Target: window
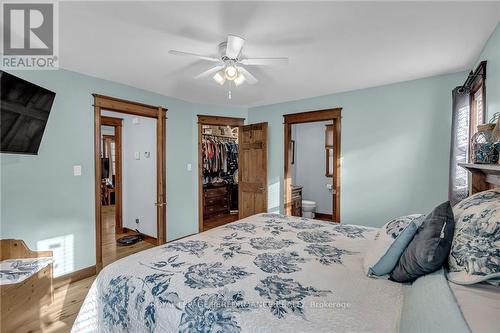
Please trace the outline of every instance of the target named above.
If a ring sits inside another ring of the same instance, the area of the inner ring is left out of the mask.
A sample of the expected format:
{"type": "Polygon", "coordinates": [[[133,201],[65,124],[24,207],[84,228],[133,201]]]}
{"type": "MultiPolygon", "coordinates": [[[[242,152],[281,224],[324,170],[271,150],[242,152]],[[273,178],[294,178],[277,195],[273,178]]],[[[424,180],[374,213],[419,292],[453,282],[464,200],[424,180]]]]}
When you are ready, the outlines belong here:
{"type": "Polygon", "coordinates": [[[334,125],[332,124],[328,124],[330,125],[326,125],[325,132],[325,141],[326,163],[326,168],[325,176],[328,177],[333,177],[334,171],[334,160],[335,162],[334,155],[334,125]]]}
{"type": "MultiPolygon", "coordinates": [[[[470,145],[473,137],[478,131],[478,126],[487,122],[486,116],[485,99],[485,89],[486,67],[486,61],[482,61],[475,71],[470,73],[463,87],[469,91],[469,101],[470,99],[469,108],[469,145],[468,149],[471,153],[470,145]]],[[[469,154],[468,159],[469,162],[473,160],[469,154]]]]}
{"type": "Polygon", "coordinates": [[[475,133],[477,133],[477,126],[485,123],[485,112],[483,95],[484,91],[484,86],[482,78],[471,91],[470,96],[471,101],[470,110],[470,137],[472,138],[475,133]]]}
{"type": "Polygon", "coordinates": [[[463,85],[455,88],[453,91],[452,116],[452,130],[451,153],[449,192],[449,198],[452,206],[468,196],[470,184],[468,172],[458,165],[465,163],[471,163],[471,140],[473,136],[478,130],[478,125],[484,124],[487,120],[485,103],[486,99],[485,86],[487,61],[482,61],[474,72],[471,71],[463,85]]]}

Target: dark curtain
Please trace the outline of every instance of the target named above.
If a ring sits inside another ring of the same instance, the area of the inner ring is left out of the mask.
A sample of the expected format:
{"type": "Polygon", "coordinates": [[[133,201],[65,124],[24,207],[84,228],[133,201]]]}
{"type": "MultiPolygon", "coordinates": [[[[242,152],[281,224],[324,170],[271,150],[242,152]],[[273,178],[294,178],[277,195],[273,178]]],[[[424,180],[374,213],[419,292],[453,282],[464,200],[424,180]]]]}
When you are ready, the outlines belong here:
{"type": "Polygon", "coordinates": [[[463,168],[458,166],[458,163],[468,163],[469,141],[470,100],[470,96],[468,92],[464,91],[463,87],[456,87],[452,93],[452,131],[451,142],[449,182],[449,199],[452,205],[454,205],[468,196],[469,190],[469,176],[467,171],[463,168]]]}

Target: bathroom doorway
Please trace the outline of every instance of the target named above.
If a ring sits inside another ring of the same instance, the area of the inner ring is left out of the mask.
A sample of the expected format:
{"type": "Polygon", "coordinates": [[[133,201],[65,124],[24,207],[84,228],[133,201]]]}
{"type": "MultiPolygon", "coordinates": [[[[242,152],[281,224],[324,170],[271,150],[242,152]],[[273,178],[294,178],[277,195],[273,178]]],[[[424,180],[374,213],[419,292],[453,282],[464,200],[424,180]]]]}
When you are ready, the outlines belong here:
{"type": "Polygon", "coordinates": [[[324,110],[284,115],[285,151],[285,211],[286,215],[300,216],[328,221],[340,222],[340,148],[341,108],[324,110]]]}

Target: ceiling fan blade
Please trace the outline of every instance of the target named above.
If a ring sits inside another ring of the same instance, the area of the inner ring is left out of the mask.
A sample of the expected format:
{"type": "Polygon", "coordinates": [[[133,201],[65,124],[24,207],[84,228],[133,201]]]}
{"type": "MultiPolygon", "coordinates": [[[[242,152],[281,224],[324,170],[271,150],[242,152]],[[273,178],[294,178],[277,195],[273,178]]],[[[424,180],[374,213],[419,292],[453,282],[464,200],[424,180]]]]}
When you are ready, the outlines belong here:
{"type": "Polygon", "coordinates": [[[246,81],[250,84],[254,84],[258,82],[258,81],[249,71],[242,67],[237,67],[240,73],[241,74],[245,77],[246,81]]]}
{"type": "Polygon", "coordinates": [[[240,61],[238,61],[242,64],[247,65],[271,65],[288,64],[289,60],[287,57],[280,57],[276,58],[251,58],[243,59],[240,61]]]}
{"type": "Polygon", "coordinates": [[[205,77],[210,76],[210,75],[215,73],[224,68],[224,66],[220,65],[222,66],[216,66],[201,73],[194,77],[196,79],[204,78],[205,77]]]}
{"type": "Polygon", "coordinates": [[[169,54],[182,56],[186,56],[193,57],[209,61],[216,62],[220,62],[220,59],[218,59],[214,57],[201,55],[192,53],[174,50],[170,50],[169,53],[169,54]]]}
{"type": "Polygon", "coordinates": [[[228,35],[227,40],[226,52],[226,56],[231,59],[236,59],[240,53],[242,49],[245,42],[245,39],[242,38],[238,36],[232,35],[228,35]]]}

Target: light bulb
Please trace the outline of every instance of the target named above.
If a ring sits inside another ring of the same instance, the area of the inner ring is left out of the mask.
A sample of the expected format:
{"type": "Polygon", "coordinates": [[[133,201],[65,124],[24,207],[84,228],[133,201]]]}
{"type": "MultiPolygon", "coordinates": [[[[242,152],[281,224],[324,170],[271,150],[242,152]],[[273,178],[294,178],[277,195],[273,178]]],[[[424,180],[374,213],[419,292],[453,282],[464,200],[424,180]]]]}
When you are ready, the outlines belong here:
{"type": "Polygon", "coordinates": [[[226,67],[225,71],[225,75],[226,79],[230,80],[231,81],[237,78],[238,74],[238,70],[232,65],[230,65],[226,67]]]}
{"type": "Polygon", "coordinates": [[[223,85],[225,84],[226,78],[224,74],[224,70],[219,70],[213,77],[213,78],[218,84],[223,85]]]}
{"type": "Polygon", "coordinates": [[[242,84],[246,79],[240,72],[239,74],[234,80],[235,85],[238,86],[242,84]]]}

